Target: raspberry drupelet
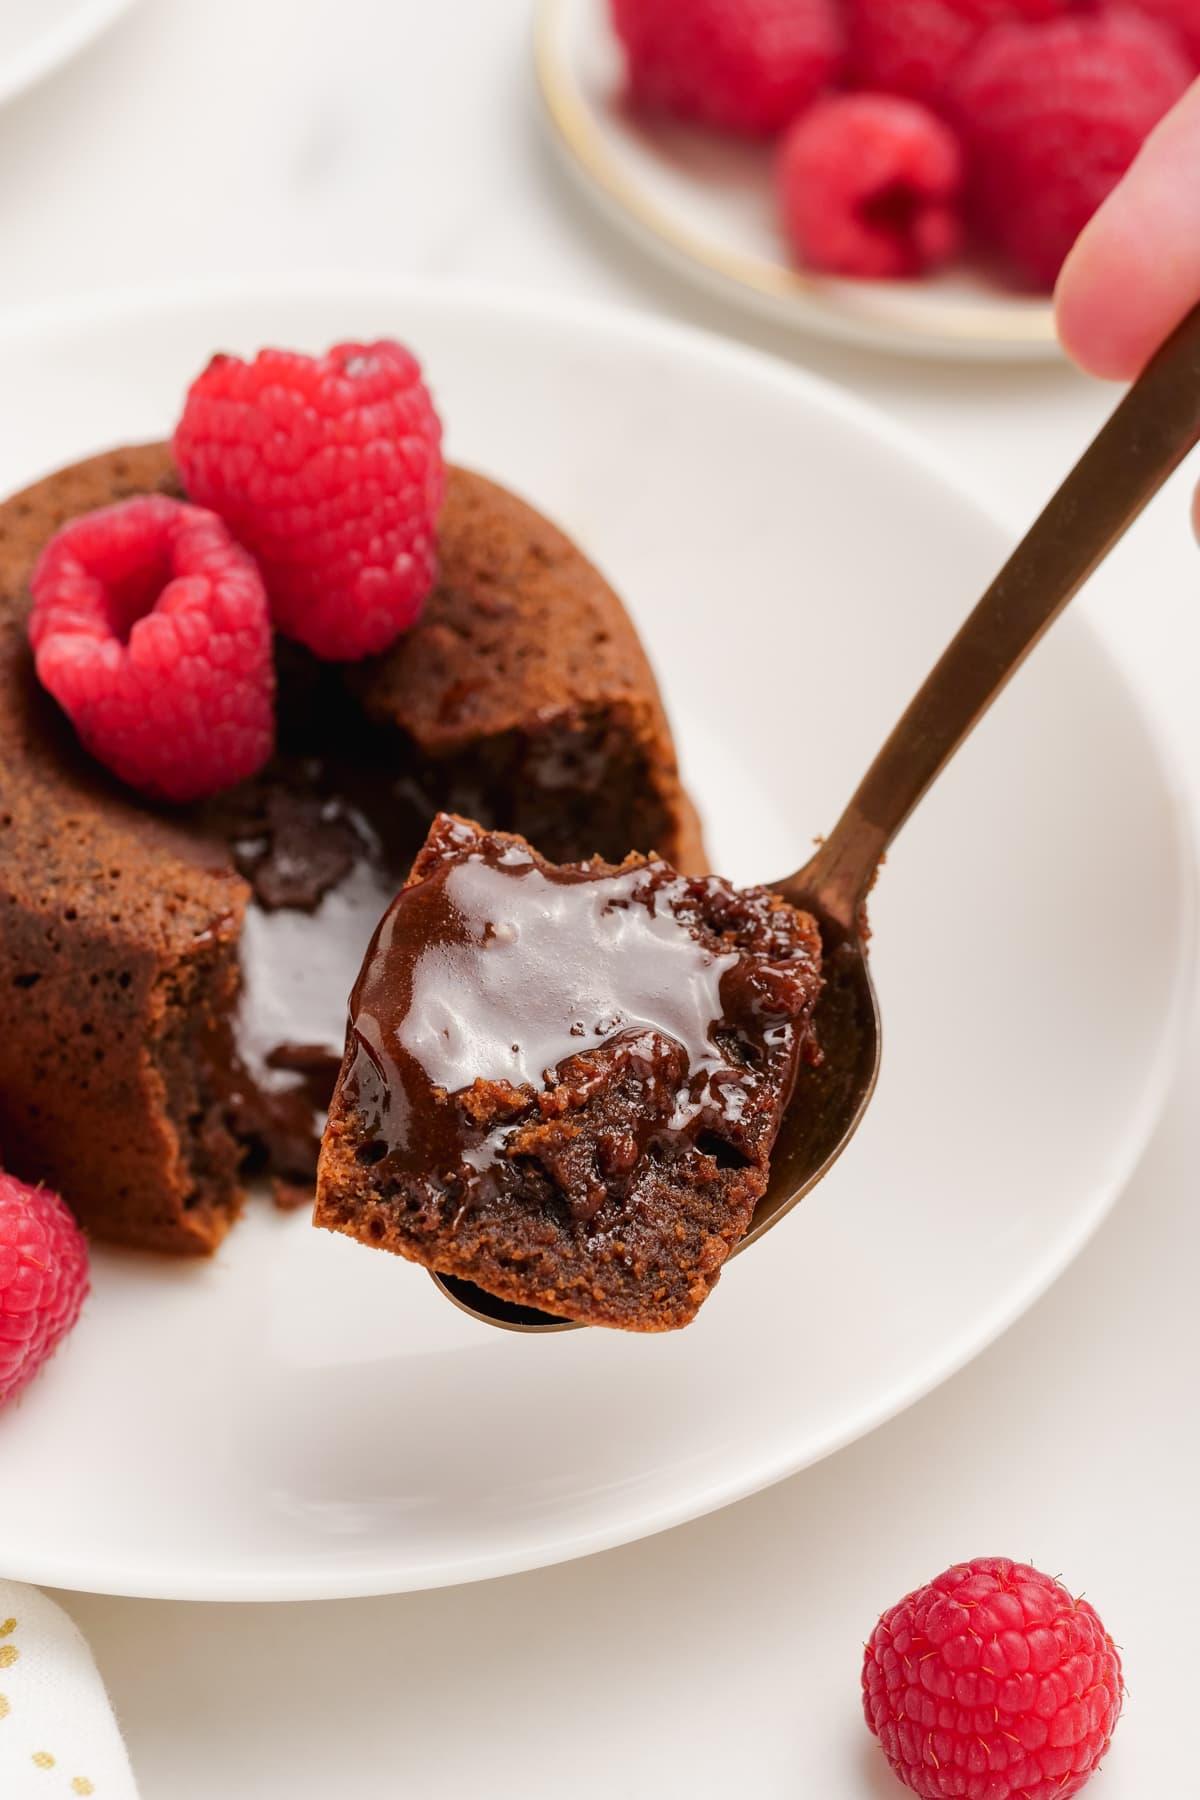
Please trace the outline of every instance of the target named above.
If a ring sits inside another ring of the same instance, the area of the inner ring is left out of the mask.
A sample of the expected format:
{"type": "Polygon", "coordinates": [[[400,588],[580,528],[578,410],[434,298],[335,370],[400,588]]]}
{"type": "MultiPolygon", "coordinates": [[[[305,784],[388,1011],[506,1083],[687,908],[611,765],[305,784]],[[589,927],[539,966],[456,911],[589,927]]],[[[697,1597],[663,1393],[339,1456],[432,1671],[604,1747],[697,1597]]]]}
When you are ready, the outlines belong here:
{"type": "Polygon", "coordinates": [[[745,136],[768,136],[782,129],[822,92],[839,73],[844,51],[844,23],[836,0],[611,0],[612,20],[624,48],[631,96],[639,106],[745,136]]]}
{"type": "Polygon", "coordinates": [[[1043,21],[1070,11],[1071,0],[850,0],[850,72],[853,85],[866,89],[908,96],[937,107],[945,100],[950,83],[959,64],[988,30],[1001,23],[1043,21]]]}
{"type": "Polygon", "coordinates": [[[1067,17],[1041,26],[1002,25],[987,35],[961,68],[950,99],[969,156],[972,218],[986,244],[1000,251],[1034,288],[1050,289],[1074,240],[1134,159],[1148,132],[1189,86],[1190,70],[1181,46],[1166,28],[1131,11],[1067,17]]]}
{"type": "Polygon", "coordinates": [[[1137,0],[1136,10],[1166,26],[1173,32],[1189,59],[1193,69],[1200,69],[1200,0],[1137,0]]]}

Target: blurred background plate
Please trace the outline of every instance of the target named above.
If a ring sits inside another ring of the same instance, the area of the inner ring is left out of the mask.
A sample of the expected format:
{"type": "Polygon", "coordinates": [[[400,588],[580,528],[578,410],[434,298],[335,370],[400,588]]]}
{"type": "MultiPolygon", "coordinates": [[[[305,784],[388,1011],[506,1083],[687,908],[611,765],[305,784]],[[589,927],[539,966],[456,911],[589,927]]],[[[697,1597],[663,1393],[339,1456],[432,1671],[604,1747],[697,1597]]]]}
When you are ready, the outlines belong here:
{"type": "MultiPolygon", "coordinates": [[[[1166,766],[1125,679],[1077,610],[1053,631],[906,830],[872,899],[873,955],[885,1020],[883,1081],[862,1131],[834,1173],[768,1239],[731,1267],[694,1327],[653,1339],[594,1330],[533,1339],[483,1328],[442,1300],[423,1271],[253,1202],[215,1259],[195,1264],[97,1249],[93,1295],[80,1325],[20,1404],[0,1413],[0,1537],[7,1576],[126,1594],[266,1600],[347,1596],[467,1581],[581,1555],[702,1514],[815,1461],[905,1406],[979,1351],[1064,1269],[1120,1191],[1152,1131],[1172,1070],[1188,984],[1192,850],[1166,766]]],[[[887,728],[1003,555],[1009,538],[910,437],[841,391],[741,348],[667,324],[487,290],[347,279],[83,302],[0,326],[0,385],[10,426],[0,443],[0,492],[81,454],[170,432],[187,382],[213,352],[395,333],[420,352],[446,422],[449,453],[522,492],[576,536],[624,595],[657,665],[718,868],[741,882],[780,874],[831,821],[887,728]]]]}
{"type": "Polygon", "coordinates": [[[0,0],[0,104],[8,101],[60,66],[112,23],[132,5],[135,0],[0,0]]]}
{"type": "Polygon", "coordinates": [[[620,228],[682,276],[741,308],[815,334],[912,355],[972,359],[1038,359],[1058,355],[1050,301],[1009,291],[985,274],[959,268],[919,281],[847,281],[806,273],[790,266],[774,213],[770,148],[635,115],[624,101],[621,51],[610,25],[607,0],[538,0],[534,60],[550,134],[584,190],[620,228]]]}

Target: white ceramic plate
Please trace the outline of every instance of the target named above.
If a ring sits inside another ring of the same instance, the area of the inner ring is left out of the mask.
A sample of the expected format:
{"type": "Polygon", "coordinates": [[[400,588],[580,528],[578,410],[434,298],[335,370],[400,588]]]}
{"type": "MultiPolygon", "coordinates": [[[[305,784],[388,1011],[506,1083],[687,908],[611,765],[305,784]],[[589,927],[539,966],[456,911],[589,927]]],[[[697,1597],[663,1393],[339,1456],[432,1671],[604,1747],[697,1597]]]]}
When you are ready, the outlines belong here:
{"type": "Polygon", "coordinates": [[[904,353],[971,359],[1029,359],[1059,354],[1049,301],[1009,292],[987,275],[957,268],[922,281],[846,281],[802,272],[790,266],[774,215],[770,148],[635,116],[624,102],[622,55],[609,21],[608,0],[538,0],[534,55],[540,92],[553,139],[586,193],[641,245],[686,277],[739,306],[806,331],[904,353]]]}
{"type": "MultiPolygon", "coordinates": [[[[717,1507],[821,1457],[907,1404],[984,1346],[1063,1269],[1113,1200],[1147,1139],[1171,1071],[1190,940],[1190,848],[1158,754],[1124,681],[1081,619],[1070,616],[1050,637],[905,833],[877,890],[875,963],[887,1028],[882,1087],[857,1142],[825,1184],[761,1246],[736,1262],[692,1329],[654,1340],[592,1330],[537,1339],[490,1331],[443,1301],[422,1271],[255,1203],[213,1262],[200,1266],[98,1250],[86,1317],[40,1380],[0,1420],[0,1573],[56,1584],[145,1595],[271,1599],[347,1595],[463,1581],[591,1552],[717,1507]],[[1134,970],[1112,970],[1131,916],[1139,920],[1134,970]]],[[[659,667],[719,867],[738,880],[778,875],[831,820],[885,730],[1000,558],[1006,535],[887,422],[832,388],[739,349],[662,324],[484,293],[356,282],[96,304],[28,318],[0,331],[0,387],[10,428],[0,445],[0,489],[101,447],[167,432],[186,382],[216,347],[321,346],[347,335],[397,333],[420,349],[447,419],[449,451],[521,490],[578,536],[627,598],[659,667]]]]}
{"type": "Polygon", "coordinates": [[[134,0],[2,0],[0,7],[0,104],[16,96],[65,62],[125,12],[134,0]]]}

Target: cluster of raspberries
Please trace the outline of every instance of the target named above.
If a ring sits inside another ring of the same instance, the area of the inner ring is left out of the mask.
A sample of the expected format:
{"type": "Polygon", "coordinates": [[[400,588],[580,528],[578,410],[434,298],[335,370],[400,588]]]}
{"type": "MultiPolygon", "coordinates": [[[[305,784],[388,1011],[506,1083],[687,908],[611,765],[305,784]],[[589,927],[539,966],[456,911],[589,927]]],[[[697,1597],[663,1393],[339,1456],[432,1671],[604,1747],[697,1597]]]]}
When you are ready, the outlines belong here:
{"type": "Polygon", "coordinates": [[[440,424],[417,361],[404,346],[388,341],[338,344],[321,357],[266,349],[249,362],[218,355],[192,385],[172,443],[186,502],[164,494],[143,495],[73,519],[46,546],[33,573],[29,633],[39,679],[70,717],[84,746],[124,783],[155,799],[179,804],[203,799],[256,773],[272,753],[275,726],[274,631],[293,637],[319,658],[343,662],[381,652],[416,621],[434,580],[437,519],[445,483],[440,424]]]}
{"type": "Polygon", "coordinates": [[[1078,233],[1129,165],[1145,137],[1200,70],[1200,0],[609,0],[626,59],[631,97],[640,108],[746,136],[780,139],[775,165],[779,213],[792,253],[803,266],[845,275],[882,278],[919,275],[949,261],[968,242],[1026,288],[1048,290],[1078,233]]]}

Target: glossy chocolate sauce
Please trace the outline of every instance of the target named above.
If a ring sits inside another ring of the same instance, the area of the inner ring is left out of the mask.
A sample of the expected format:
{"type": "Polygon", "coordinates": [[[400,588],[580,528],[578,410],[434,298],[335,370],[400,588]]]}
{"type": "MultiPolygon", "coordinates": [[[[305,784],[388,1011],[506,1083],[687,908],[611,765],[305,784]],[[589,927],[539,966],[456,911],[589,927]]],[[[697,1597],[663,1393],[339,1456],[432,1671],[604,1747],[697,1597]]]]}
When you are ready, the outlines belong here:
{"type": "Polygon", "coordinates": [[[795,947],[780,944],[778,960],[725,947],[719,933],[703,930],[714,895],[733,896],[724,883],[684,877],[655,862],[620,873],[540,864],[522,844],[481,835],[443,817],[432,835],[444,859],[397,898],[381,923],[351,1000],[353,1062],[347,1080],[370,1142],[367,1160],[388,1160],[393,1171],[439,1179],[480,1200],[511,1176],[504,1163],[532,1157],[561,1191],[576,1219],[589,1220],[631,1177],[648,1148],[715,1133],[736,1162],[740,1119],[757,1090],[763,1048],[794,1048],[796,1021],[812,1007],[816,975],[808,961],[787,962],[795,947]],[[547,1127],[577,1117],[590,1108],[587,1133],[547,1127]]]}
{"type": "Polygon", "coordinates": [[[241,994],[233,1026],[233,1066],[228,1081],[228,1103],[236,1131],[250,1145],[252,1157],[286,1182],[312,1183],[319,1142],[344,1048],[348,998],[378,919],[396,894],[423,838],[431,809],[412,779],[368,777],[361,767],[313,756],[279,758],[264,777],[243,787],[212,810],[210,825],[228,842],[235,864],[253,890],[241,934],[241,994]]]}

